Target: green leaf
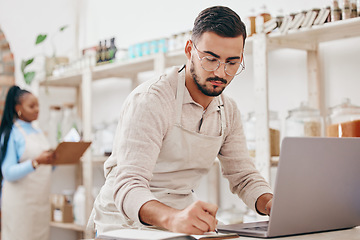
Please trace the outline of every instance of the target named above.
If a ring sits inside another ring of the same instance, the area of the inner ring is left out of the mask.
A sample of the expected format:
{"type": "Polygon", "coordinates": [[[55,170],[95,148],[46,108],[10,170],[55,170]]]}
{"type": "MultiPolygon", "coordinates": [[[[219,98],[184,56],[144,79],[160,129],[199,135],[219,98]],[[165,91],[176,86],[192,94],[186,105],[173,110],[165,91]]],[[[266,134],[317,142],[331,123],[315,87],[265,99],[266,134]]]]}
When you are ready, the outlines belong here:
{"type": "Polygon", "coordinates": [[[60,32],[65,30],[68,26],[69,25],[64,25],[64,26],[60,28],[60,32]]]}
{"type": "Polygon", "coordinates": [[[34,58],[33,58],[26,60],[22,60],[21,65],[21,71],[24,73],[25,68],[34,61],[34,58]]]}
{"type": "Polygon", "coordinates": [[[42,35],[44,34],[39,34],[37,37],[35,45],[36,43],[36,45],[42,42],[47,38],[47,34],[42,35]]]}
{"type": "Polygon", "coordinates": [[[33,70],[32,72],[28,72],[24,74],[24,79],[26,84],[30,85],[33,80],[35,76],[35,72],[33,70]]]}

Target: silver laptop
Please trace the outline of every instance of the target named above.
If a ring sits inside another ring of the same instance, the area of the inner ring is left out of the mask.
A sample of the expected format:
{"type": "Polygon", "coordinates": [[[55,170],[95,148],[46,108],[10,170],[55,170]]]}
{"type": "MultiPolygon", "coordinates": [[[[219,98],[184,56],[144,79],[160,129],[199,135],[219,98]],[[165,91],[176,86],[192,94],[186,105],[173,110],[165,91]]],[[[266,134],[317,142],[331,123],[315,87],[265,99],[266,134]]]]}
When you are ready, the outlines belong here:
{"type": "Polygon", "coordinates": [[[266,238],[317,232],[350,228],[360,225],[360,138],[292,138],[283,139],[274,192],[274,196],[271,215],[269,221],[253,223],[235,224],[218,226],[218,230],[222,232],[233,232],[243,236],[250,236],[266,238]]]}

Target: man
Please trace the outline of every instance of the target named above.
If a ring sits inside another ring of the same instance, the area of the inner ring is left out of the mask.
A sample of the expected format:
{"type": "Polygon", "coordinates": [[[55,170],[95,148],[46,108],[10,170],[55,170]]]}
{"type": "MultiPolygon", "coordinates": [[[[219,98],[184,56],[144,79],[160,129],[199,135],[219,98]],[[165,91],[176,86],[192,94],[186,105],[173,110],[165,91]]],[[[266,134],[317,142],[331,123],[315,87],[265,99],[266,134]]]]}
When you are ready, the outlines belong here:
{"type": "Polygon", "coordinates": [[[208,231],[214,231],[217,222],[216,218],[217,206],[213,204],[194,200],[194,191],[201,177],[208,172],[217,156],[220,161],[223,175],[229,180],[231,191],[239,195],[250,208],[264,215],[270,214],[272,196],[270,187],[260,175],[248,154],[239,111],[234,101],[221,93],[243,69],[243,52],[246,35],[245,26],[237,14],[227,7],[216,6],[203,10],[195,20],[192,37],[186,44],[185,51],[187,62],[184,67],[174,68],[171,72],[152,81],[147,81],[132,92],[125,101],[116,133],[113,152],[104,165],[106,182],[95,202],[92,216],[98,233],[119,228],[153,226],[167,229],[171,231],[192,234],[202,234],[208,231]]]}

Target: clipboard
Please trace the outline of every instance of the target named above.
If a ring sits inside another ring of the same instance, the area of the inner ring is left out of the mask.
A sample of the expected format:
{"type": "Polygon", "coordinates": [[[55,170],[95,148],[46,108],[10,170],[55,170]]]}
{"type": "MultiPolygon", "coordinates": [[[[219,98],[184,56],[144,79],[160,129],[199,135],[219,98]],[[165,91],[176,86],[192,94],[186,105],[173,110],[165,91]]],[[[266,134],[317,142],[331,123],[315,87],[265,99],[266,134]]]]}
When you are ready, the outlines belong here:
{"type": "Polygon", "coordinates": [[[86,142],[82,141],[80,142],[61,142],[54,151],[56,155],[56,157],[52,165],[75,164],[76,164],[80,162],[81,157],[91,144],[91,142],[86,142]]]}

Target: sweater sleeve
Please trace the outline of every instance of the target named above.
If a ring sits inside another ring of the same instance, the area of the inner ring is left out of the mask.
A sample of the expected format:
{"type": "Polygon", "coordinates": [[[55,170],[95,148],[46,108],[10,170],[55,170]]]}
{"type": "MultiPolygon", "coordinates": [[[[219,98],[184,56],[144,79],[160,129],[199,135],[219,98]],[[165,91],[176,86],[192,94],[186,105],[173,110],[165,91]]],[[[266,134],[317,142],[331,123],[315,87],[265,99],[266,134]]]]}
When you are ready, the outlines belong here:
{"type": "Polygon", "coordinates": [[[13,130],[12,130],[9,137],[7,149],[5,157],[2,166],[2,170],[3,178],[7,181],[16,181],[24,177],[28,174],[34,171],[34,169],[32,165],[32,161],[30,159],[19,163],[20,156],[23,154],[25,147],[25,141],[23,137],[13,130]]]}
{"type": "Polygon", "coordinates": [[[239,110],[237,108],[235,103],[230,103],[232,110],[230,116],[231,122],[229,131],[225,139],[218,156],[219,160],[220,160],[224,177],[228,179],[232,193],[237,194],[244,202],[248,207],[255,211],[256,211],[255,207],[256,201],[263,193],[271,193],[272,191],[269,185],[256,168],[252,158],[249,156],[239,110]]]}
{"type": "Polygon", "coordinates": [[[150,190],[149,183],[152,178],[152,174],[162,143],[163,138],[167,130],[169,113],[165,114],[171,110],[155,95],[148,93],[137,94],[131,101],[131,104],[125,104],[125,109],[122,115],[116,134],[114,147],[116,153],[118,170],[117,168],[114,190],[114,195],[115,203],[120,212],[121,212],[130,219],[136,222],[140,223],[138,213],[142,205],[148,201],[156,199],[150,190]]]}

